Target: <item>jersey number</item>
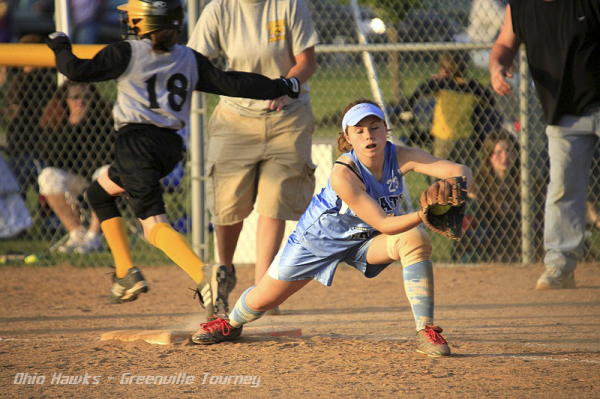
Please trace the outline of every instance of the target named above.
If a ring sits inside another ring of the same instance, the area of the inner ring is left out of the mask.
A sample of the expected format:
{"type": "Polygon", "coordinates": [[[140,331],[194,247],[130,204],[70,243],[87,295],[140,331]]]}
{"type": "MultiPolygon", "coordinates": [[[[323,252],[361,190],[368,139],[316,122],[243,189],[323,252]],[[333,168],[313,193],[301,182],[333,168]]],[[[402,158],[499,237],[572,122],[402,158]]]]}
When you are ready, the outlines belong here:
{"type": "Polygon", "coordinates": [[[397,190],[399,187],[400,186],[398,177],[394,175],[393,179],[388,179],[386,183],[388,184],[388,190],[389,192],[393,192],[397,190]]]}
{"type": "MultiPolygon", "coordinates": [[[[180,111],[187,98],[188,92],[186,88],[188,83],[188,80],[185,75],[178,73],[171,76],[167,81],[166,89],[169,93],[168,97],[169,107],[175,111],[180,111]]],[[[160,108],[157,99],[156,86],[157,76],[156,74],[146,81],[148,94],[150,102],[150,109],[156,109],[160,108]]]]}

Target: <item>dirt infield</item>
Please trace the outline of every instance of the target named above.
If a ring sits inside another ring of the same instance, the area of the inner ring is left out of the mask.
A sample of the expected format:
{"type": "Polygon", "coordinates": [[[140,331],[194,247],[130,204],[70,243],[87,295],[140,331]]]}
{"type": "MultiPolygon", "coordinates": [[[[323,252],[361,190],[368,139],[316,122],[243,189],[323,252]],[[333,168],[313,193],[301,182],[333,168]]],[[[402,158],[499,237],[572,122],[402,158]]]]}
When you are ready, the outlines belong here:
{"type": "MultiPolygon", "coordinates": [[[[191,329],[201,322],[197,304],[192,299],[191,280],[175,266],[143,268],[152,290],[134,303],[110,306],[106,300],[110,282],[107,268],[37,267],[0,267],[0,397],[225,397],[229,398],[398,397],[504,397],[599,398],[600,394],[600,264],[580,265],[576,274],[578,289],[544,292],[532,290],[542,266],[436,267],[436,318],[452,348],[453,357],[440,359],[429,358],[414,351],[414,322],[403,291],[400,267],[391,267],[371,281],[346,266],[338,270],[333,287],[327,289],[314,281],[283,305],[283,315],[265,317],[253,325],[302,328],[302,337],[243,337],[240,341],[205,347],[183,344],[159,346],[141,342],[99,341],[103,332],[124,329],[191,329]]],[[[239,267],[239,280],[232,301],[252,282],[252,267],[239,267]]]]}

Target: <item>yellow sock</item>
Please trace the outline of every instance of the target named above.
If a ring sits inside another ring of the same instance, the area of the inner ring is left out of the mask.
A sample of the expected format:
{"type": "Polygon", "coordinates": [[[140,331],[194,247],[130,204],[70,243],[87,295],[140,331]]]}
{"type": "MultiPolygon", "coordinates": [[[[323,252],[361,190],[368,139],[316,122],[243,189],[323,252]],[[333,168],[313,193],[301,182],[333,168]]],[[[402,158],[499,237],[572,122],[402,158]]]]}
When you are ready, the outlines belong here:
{"type": "Polygon", "coordinates": [[[200,258],[195,254],[184,237],[173,229],[168,223],[158,223],[152,227],[149,236],[149,240],[151,244],[160,249],[172,260],[188,274],[198,284],[202,281],[203,275],[202,266],[204,265],[200,258]]]}
{"type": "Polygon", "coordinates": [[[101,223],[101,227],[112,254],[115,265],[117,278],[124,278],[128,270],[133,267],[129,246],[127,240],[127,236],[124,221],[122,217],[116,217],[106,220],[101,223]]]}

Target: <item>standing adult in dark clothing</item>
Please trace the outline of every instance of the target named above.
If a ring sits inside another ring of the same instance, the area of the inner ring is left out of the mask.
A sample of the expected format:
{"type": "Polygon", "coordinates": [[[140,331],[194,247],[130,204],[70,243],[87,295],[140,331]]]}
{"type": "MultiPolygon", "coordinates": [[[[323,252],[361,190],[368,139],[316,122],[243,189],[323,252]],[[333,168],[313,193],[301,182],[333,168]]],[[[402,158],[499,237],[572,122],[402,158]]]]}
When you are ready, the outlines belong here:
{"type": "Polygon", "coordinates": [[[544,242],[546,252],[544,260],[546,269],[537,282],[537,290],[569,288],[575,288],[574,272],[578,261],[582,258],[585,239],[586,196],[592,159],[600,133],[600,35],[600,3],[596,0],[547,1],[537,0],[511,0],[507,8],[504,24],[490,56],[491,84],[500,95],[510,94],[511,88],[506,78],[512,76],[513,63],[521,43],[525,44],[530,69],[548,124],[546,131],[549,143],[550,177],[546,206],[544,242]]]}

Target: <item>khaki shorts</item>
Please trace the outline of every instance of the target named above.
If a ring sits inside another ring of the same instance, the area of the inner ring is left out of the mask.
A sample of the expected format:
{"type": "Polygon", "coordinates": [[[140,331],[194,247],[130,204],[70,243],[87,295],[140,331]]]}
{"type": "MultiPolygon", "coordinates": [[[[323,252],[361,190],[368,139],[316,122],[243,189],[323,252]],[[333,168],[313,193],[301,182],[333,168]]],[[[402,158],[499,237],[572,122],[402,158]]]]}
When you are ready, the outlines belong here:
{"type": "Polygon", "coordinates": [[[257,212],[261,215],[282,220],[298,220],[311,200],[314,191],[315,181],[314,173],[316,168],[311,159],[312,135],[314,131],[315,121],[311,106],[307,104],[285,116],[252,117],[242,116],[222,105],[216,107],[208,125],[209,138],[208,161],[207,203],[212,216],[212,223],[218,225],[231,225],[243,220],[251,213],[256,200],[257,212]]]}

